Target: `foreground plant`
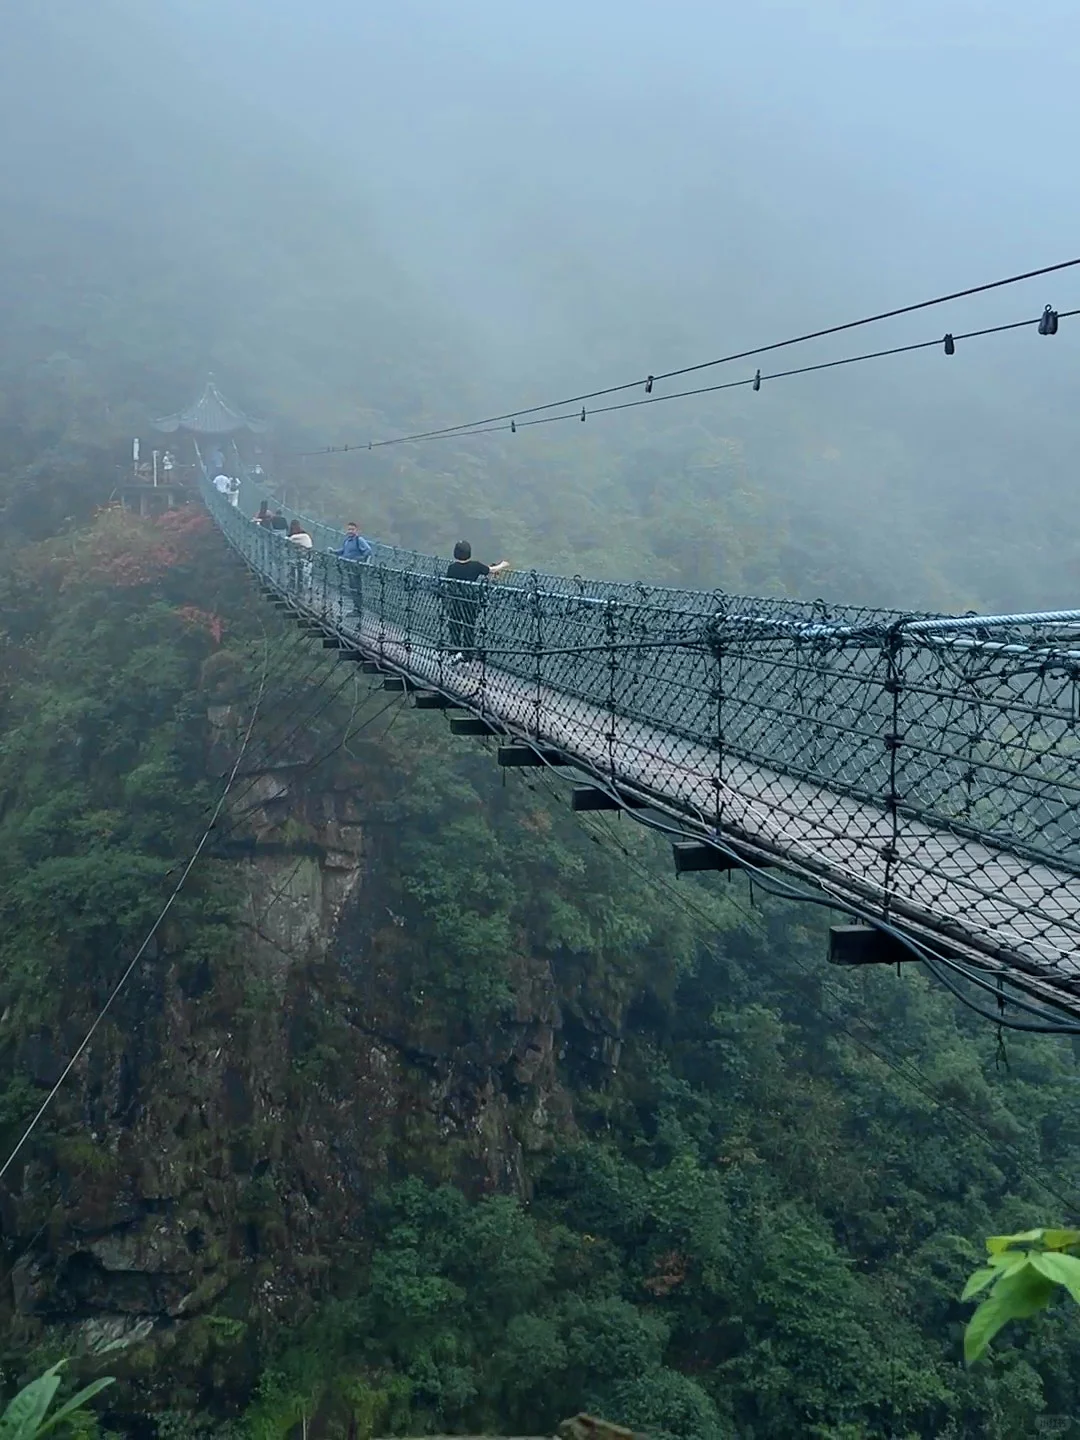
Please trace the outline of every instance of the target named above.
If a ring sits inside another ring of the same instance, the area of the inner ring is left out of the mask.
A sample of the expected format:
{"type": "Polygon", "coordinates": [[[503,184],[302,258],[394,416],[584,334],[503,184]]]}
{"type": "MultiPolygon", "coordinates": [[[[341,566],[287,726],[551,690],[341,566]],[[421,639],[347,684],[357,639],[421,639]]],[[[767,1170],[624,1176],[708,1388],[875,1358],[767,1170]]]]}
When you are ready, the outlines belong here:
{"type": "Polygon", "coordinates": [[[0,1419],[0,1440],[32,1440],[54,1432],[58,1426],[87,1406],[88,1402],[113,1382],[113,1377],[98,1378],[64,1403],[50,1417],[48,1414],[62,1380],[62,1372],[67,1360],[61,1360],[22,1389],[10,1402],[0,1419]]]}
{"type": "Polygon", "coordinates": [[[1080,1246],[1080,1229],[1034,1229],[1026,1232],[987,1238],[988,1263],[969,1278],[960,1299],[967,1300],[989,1288],[989,1292],[972,1316],[965,1331],[964,1344],[965,1361],[969,1364],[981,1356],[998,1331],[1010,1320],[1028,1318],[1047,1307],[1063,1285],[1076,1303],[1080,1304],[1080,1257],[1075,1252],[1080,1246]]]}

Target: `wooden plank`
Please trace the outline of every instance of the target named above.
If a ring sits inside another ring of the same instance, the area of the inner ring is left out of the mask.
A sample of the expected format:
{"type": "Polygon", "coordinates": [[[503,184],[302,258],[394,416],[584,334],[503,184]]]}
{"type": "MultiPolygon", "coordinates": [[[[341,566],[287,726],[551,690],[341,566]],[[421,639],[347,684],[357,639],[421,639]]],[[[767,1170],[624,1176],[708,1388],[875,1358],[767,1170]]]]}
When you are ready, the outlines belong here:
{"type": "Polygon", "coordinates": [[[838,925],[830,928],[830,938],[828,958],[831,964],[844,967],[871,965],[888,965],[917,962],[920,957],[893,935],[876,927],[861,925],[838,925]]]}
{"type": "Polygon", "coordinates": [[[504,768],[531,768],[560,767],[569,763],[561,752],[550,749],[539,749],[523,744],[499,746],[497,754],[497,763],[504,768]]]}
{"type": "Polygon", "coordinates": [[[501,733],[495,726],[486,720],[479,717],[470,715],[470,716],[451,718],[450,723],[451,734],[458,736],[467,736],[474,737],[495,735],[501,733]]]}
{"type": "Polygon", "coordinates": [[[576,812],[616,811],[646,808],[646,802],[636,797],[621,793],[616,799],[596,786],[574,786],[571,792],[571,809],[576,812]]]}
{"type": "Polygon", "coordinates": [[[688,842],[677,842],[672,845],[676,874],[707,871],[726,872],[742,868],[749,863],[761,868],[762,861],[748,856],[742,859],[734,848],[722,849],[708,843],[688,842]]]}

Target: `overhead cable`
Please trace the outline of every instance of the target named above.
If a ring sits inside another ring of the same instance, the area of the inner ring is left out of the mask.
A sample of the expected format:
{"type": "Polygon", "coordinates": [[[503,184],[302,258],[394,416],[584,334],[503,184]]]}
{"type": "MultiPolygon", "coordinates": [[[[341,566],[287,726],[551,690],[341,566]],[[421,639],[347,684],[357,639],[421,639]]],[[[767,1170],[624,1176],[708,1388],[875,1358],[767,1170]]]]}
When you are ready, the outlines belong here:
{"type": "MultiPolygon", "coordinates": [[[[753,377],[655,395],[594,408],[585,412],[571,411],[450,434],[437,431],[431,435],[376,442],[371,448],[426,439],[466,439],[474,435],[511,431],[563,421],[580,421],[586,418],[681,399],[749,387],[756,391],[765,383],[899,355],[936,348],[944,344],[940,336],[935,338],[766,374],[757,371],[753,377]]],[[[953,342],[975,339],[1038,325],[1043,320],[1040,316],[952,335],[953,342]]],[[[1060,318],[1069,318],[1080,314],[1080,308],[1058,313],[1060,318]]]]}
{"type": "MultiPolygon", "coordinates": [[[[704,361],[571,396],[468,421],[383,440],[372,440],[299,452],[305,456],[332,455],[438,438],[516,429],[543,421],[521,419],[570,405],[583,407],[572,416],[551,417],[585,420],[588,414],[607,413],[622,406],[608,406],[585,410],[588,401],[643,388],[648,399],[678,398],[651,394],[656,383],[857,329],[976,295],[986,293],[1080,265],[1078,257],[884,311],[704,361]]],[[[922,345],[903,347],[833,363],[845,363],[944,343],[946,354],[954,353],[955,341],[1019,326],[1001,326],[964,335],[949,334],[922,345]]],[[[1036,323],[1042,334],[1056,334],[1058,320],[1076,312],[1055,312],[1048,305],[1036,320],[1017,324],[1036,323]]],[[[743,382],[758,390],[763,380],[781,378],[780,374],[769,377],[758,374],[743,382]]],[[[698,394],[725,387],[707,387],[703,389],[678,392],[681,396],[698,394]]],[[[782,372],[786,376],[825,366],[782,372]]]]}

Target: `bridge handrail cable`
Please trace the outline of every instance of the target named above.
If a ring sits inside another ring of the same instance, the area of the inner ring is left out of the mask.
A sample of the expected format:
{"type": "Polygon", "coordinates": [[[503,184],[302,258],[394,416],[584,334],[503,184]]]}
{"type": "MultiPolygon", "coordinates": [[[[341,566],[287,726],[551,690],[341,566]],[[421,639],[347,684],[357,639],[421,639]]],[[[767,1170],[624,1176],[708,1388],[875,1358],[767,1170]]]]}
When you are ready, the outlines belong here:
{"type": "Polygon", "coordinates": [[[205,483],[206,503],[230,542],[268,583],[343,641],[411,676],[414,684],[464,696],[471,707],[541,745],[558,748],[612,782],[660,794],[706,829],[739,836],[878,899],[883,916],[901,908],[990,953],[1006,952],[1047,973],[1072,974],[1080,941],[1080,807],[1076,805],[1080,733],[1080,610],[990,616],[927,616],[604,582],[598,595],[589,581],[530,572],[496,583],[446,585],[440,558],[378,546],[372,564],[347,563],[329,552],[340,532],[319,526],[319,550],[304,551],[259,525],[205,483]],[[455,667],[455,652],[476,650],[472,664],[455,667]]]}

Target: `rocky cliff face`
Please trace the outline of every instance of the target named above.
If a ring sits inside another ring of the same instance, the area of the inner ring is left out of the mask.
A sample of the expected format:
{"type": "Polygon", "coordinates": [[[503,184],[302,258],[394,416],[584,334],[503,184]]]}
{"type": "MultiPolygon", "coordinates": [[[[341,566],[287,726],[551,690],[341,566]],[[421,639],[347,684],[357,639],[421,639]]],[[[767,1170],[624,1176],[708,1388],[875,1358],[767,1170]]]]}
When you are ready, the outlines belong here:
{"type": "MultiPolygon", "coordinates": [[[[79,1096],[81,1126],[33,1151],[5,1200],[4,1226],[19,1248],[12,1272],[13,1332],[27,1338],[45,1326],[61,1326],[69,1342],[150,1332],[172,1348],[170,1386],[186,1365],[204,1369],[213,1338],[199,1319],[208,1313],[291,1315],[330,1278],[339,1256],[364,1247],[366,1203],[381,1180],[410,1170],[477,1188],[527,1192],[527,1156],[572,1123],[570,1102],[557,1074],[564,1025],[557,981],[546,958],[509,961],[513,1006],[507,1022],[463,1046],[450,1036],[425,996],[425,961],[410,913],[398,913],[363,777],[354,764],[310,772],[302,742],[244,782],[242,828],[224,846],[242,902],[226,960],[190,952],[164,931],[129,984],[109,1032],[103,1032],[68,1083],[79,1096]]],[[[210,766],[219,772],[235,749],[239,716],[225,704],[209,709],[210,766]]],[[[64,1051],[59,1039],[42,1032],[23,1057],[40,1087],[55,1080],[64,1051]]],[[[612,1063],[611,1041],[589,1041],[597,1063],[612,1063]]]]}

